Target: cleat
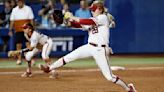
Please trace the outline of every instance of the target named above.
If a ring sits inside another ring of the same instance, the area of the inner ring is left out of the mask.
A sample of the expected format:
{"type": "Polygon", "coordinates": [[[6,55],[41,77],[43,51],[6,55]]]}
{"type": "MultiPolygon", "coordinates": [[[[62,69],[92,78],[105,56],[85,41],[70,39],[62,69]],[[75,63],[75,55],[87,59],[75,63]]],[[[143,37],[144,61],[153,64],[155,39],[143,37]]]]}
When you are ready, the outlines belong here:
{"type": "Polygon", "coordinates": [[[40,70],[45,71],[43,72],[48,73],[52,70],[49,70],[49,66],[40,64],[39,65],[40,70]]]}
{"type": "Polygon", "coordinates": [[[128,85],[130,89],[128,92],[137,92],[133,84],[132,83],[128,84],[128,85]]]}
{"type": "Polygon", "coordinates": [[[22,61],[21,60],[17,60],[16,64],[19,65],[23,64],[22,63],[22,61]]]}
{"type": "Polygon", "coordinates": [[[22,74],[21,77],[31,77],[32,75],[32,73],[30,72],[26,72],[22,74]]]}

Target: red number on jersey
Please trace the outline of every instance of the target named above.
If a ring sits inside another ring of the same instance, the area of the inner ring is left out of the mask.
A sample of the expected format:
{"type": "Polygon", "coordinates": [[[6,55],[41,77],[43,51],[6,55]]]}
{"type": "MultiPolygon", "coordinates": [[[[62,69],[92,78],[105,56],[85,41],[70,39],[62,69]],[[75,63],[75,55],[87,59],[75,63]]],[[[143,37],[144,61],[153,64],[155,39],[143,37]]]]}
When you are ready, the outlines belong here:
{"type": "Polygon", "coordinates": [[[93,26],[90,30],[92,33],[93,34],[98,33],[98,27],[97,26],[93,26]]]}

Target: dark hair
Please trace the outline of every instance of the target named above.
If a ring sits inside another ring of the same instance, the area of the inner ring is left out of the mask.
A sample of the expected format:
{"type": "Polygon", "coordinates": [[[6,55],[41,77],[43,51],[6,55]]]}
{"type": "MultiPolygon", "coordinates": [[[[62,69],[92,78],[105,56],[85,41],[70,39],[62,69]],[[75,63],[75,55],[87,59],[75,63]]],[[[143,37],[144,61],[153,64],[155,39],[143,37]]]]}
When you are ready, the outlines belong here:
{"type": "Polygon", "coordinates": [[[11,0],[5,0],[4,3],[6,2],[11,4],[11,0]]]}

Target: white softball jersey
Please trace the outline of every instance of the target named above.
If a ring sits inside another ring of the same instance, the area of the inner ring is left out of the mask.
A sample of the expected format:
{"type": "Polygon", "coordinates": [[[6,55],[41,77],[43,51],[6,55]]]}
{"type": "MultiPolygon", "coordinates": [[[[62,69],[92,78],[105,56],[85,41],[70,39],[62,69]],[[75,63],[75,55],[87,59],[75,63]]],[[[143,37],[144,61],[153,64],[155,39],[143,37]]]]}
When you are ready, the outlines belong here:
{"type": "Polygon", "coordinates": [[[101,14],[103,15],[100,15],[95,18],[90,18],[95,22],[96,26],[92,25],[92,27],[89,31],[89,35],[88,42],[90,43],[94,43],[100,45],[108,45],[109,43],[109,34],[110,36],[109,32],[110,34],[109,29],[109,22],[107,16],[105,14],[101,14]]]}
{"type": "Polygon", "coordinates": [[[42,53],[42,58],[45,59],[49,58],[49,55],[52,49],[53,43],[52,39],[49,37],[43,34],[36,31],[35,30],[32,34],[31,38],[30,39],[30,46],[35,48],[31,51],[27,52],[26,57],[25,55],[26,59],[31,60],[29,59],[33,59],[31,58],[36,54],[38,50],[36,50],[37,48],[36,47],[39,42],[42,46],[43,44],[42,53]]]}

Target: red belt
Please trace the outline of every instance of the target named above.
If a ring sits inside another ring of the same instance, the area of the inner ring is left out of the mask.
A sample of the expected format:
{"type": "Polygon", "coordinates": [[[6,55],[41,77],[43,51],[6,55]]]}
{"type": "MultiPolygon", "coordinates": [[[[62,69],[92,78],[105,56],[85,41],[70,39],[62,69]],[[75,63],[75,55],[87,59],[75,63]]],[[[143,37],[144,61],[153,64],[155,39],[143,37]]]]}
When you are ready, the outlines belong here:
{"type": "MultiPolygon", "coordinates": [[[[98,44],[92,43],[88,43],[91,45],[95,47],[98,47],[98,44]]],[[[102,47],[106,47],[106,45],[99,45],[102,47]]]]}

